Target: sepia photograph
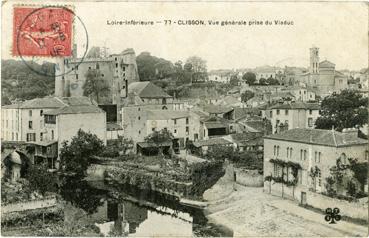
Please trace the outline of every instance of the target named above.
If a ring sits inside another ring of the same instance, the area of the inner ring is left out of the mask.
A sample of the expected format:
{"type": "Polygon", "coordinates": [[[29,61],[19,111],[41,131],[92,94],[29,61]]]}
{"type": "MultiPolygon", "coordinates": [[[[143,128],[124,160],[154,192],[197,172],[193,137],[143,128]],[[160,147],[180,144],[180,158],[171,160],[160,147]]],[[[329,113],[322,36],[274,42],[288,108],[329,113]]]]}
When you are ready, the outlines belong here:
{"type": "Polygon", "coordinates": [[[59,0],[55,1],[1,0],[1,236],[20,237],[293,237],[368,237],[368,175],[369,149],[368,145],[369,47],[368,34],[369,10],[367,2],[306,1],[302,2],[232,1],[129,1],[59,0]]]}

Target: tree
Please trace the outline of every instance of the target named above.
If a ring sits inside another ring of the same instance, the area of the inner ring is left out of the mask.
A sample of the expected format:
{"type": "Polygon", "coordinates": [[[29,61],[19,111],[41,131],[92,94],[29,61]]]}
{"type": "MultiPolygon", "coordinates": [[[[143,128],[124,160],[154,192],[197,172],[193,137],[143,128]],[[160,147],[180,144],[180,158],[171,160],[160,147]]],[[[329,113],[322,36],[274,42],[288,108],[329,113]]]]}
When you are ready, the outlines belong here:
{"type": "Polygon", "coordinates": [[[238,75],[233,74],[235,75],[231,75],[230,82],[231,85],[233,86],[237,86],[239,84],[239,80],[237,76],[238,75]]]}
{"type": "Polygon", "coordinates": [[[100,98],[102,96],[106,96],[107,92],[109,92],[110,88],[106,81],[102,78],[100,70],[96,69],[89,69],[86,73],[85,78],[86,76],[86,80],[84,85],[83,86],[83,95],[86,96],[92,97],[93,95],[95,98],[97,103],[101,103],[100,98]]]}
{"type": "Polygon", "coordinates": [[[56,175],[48,171],[48,168],[46,163],[42,163],[44,164],[30,166],[30,167],[27,174],[26,173],[26,178],[29,182],[29,186],[30,190],[40,192],[43,196],[47,192],[55,192],[56,190],[56,186],[57,180],[56,175]]]}
{"type": "Polygon", "coordinates": [[[276,79],[274,79],[271,75],[266,81],[268,85],[279,85],[279,81],[276,79]]]}
{"type": "Polygon", "coordinates": [[[201,58],[197,56],[191,56],[186,60],[185,69],[186,70],[192,72],[191,78],[191,82],[203,81],[206,79],[207,75],[207,68],[206,61],[201,58]]]}
{"type": "Polygon", "coordinates": [[[60,152],[61,164],[64,171],[67,172],[75,173],[75,175],[79,177],[83,177],[86,175],[86,171],[92,160],[91,157],[95,155],[100,155],[104,149],[103,141],[99,139],[96,135],[89,133],[84,132],[83,130],[79,129],[76,136],[73,137],[69,144],[68,141],[64,141],[60,152]]]}
{"type": "Polygon", "coordinates": [[[162,144],[160,143],[171,141],[174,137],[170,131],[165,129],[161,129],[163,130],[153,132],[144,139],[147,142],[158,144],[162,144]]]}
{"type": "Polygon", "coordinates": [[[259,84],[262,85],[267,85],[268,84],[266,79],[264,78],[260,78],[259,80],[259,84]]]}
{"type": "Polygon", "coordinates": [[[249,90],[246,90],[245,92],[241,94],[241,100],[242,102],[246,102],[250,99],[254,97],[255,94],[253,94],[255,93],[249,90]]]}
{"type": "Polygon", "coordinates": [[[175,73],[175,68],[171,62],[162,58],[160,58],[153,56],[148,52],[142,52],[141,54],[136,57],[136,60],[138,69],[138,73],[141,81],[148,81],[167,78],[168,77],[175,73]]]}
{"type": "Polygon", "coordinates": [[[252,85],[255,83],[256,79],[256,75],[254,73],[250,72],[246,72],[242,77],[243,80],[246,81],[247,84],[252,85]]]}
{"type": "Polygon", "coordinates": [[[321,116],[317,118],[316,123],[315,121],[316,128],[323,129],[330,129],[334,126],[335,130],[341,131],[346,128],[360,127],[368,122],[368,100],[356,91],[347,89],[339,93],[334,93],[331,95],[324,98],[321,104],[321,116]]]}

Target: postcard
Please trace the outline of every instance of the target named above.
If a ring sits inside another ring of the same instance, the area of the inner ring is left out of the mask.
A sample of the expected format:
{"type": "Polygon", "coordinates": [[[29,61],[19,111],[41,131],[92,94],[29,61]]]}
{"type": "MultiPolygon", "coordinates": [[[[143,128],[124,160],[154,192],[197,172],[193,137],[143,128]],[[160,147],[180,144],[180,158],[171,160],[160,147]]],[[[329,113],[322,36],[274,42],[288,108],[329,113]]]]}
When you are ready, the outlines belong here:
{"type": "Polygon", "coordinates": [[[21,0],[17,1],[2,1],[1,72],[1,236],[134,237],[325,237],[368,236],[368,94],[368,4],[363,2],[332,2],[196,1],[34,1],[21,0]]]}

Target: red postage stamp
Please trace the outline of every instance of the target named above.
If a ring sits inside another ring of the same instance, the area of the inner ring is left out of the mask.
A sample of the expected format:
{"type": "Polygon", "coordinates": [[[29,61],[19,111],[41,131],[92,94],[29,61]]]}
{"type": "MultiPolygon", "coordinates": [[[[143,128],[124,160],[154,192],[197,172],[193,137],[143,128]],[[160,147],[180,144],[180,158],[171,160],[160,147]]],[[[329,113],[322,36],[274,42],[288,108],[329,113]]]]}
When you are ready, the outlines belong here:
{"type": "Polygon", "coordinates": [[[58,57],[72,56],[72,42],[73,26],[72,28],[74,13],[66,7],[30,7],[18,6],[14,8],[13,31],[13,43],[12,52],[14,56],[35,56],[58,57]]]}

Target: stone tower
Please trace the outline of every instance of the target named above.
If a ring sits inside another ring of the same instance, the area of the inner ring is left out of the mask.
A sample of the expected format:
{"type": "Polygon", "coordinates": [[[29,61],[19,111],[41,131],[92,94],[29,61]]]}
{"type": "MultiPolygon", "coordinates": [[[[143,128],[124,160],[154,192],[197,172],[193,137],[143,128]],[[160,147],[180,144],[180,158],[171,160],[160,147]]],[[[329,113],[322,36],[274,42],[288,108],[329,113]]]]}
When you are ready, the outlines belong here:
{"type": "Polygon", "coordinates": [[[310,49],[310,71],[309,69],[310,74],[318,74],[319,72],[319,48],[318,48],[314,46],[311,48],[310,49]]]}

